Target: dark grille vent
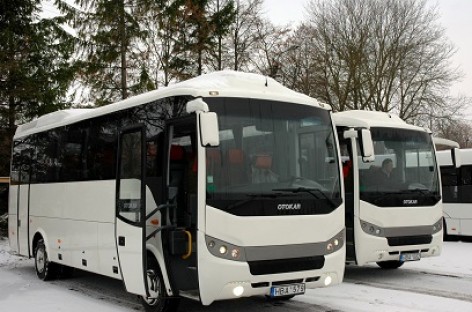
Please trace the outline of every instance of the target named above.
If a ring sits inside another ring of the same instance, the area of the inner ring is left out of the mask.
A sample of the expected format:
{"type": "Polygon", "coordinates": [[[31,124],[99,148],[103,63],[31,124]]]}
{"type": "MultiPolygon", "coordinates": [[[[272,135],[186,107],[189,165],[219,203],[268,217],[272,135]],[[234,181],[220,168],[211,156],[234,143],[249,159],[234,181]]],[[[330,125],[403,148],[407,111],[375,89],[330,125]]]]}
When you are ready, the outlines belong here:
{"type": "Polygon", "coordinates": [[[421,236],[414,236],[394,237],[389,237],[387,238],[389,246],[398,246],[413,245],[430,244],[432,240],[432,236],[430,235],[425,235],[421,236]]]}
{"type": "Polygon", "coordinates": [[[324,256],[318,256],[314,257],[296,258],[290,259],[268,260],[258,261],[254,261],[248,262],[250,269],[251,275],[257,275],[274,274],[292,272],[303,271],[308,270],[321,269],[324,265],[325,260],[324,256]]]}

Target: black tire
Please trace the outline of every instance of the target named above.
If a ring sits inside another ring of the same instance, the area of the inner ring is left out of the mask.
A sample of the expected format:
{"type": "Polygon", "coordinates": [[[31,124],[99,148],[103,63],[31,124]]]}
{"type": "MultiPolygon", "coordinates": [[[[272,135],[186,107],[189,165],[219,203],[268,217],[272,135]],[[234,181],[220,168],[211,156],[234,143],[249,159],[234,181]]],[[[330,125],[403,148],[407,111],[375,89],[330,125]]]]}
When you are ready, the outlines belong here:
{"type": "Polygon", "coordinates": [[[46,281],[54,279],[56,275],[56,268],[54,264],[49,261],[48,256],[45,245],[43,239],[40,239],[37,243],[34,253],[36,274],[40,280],[46,281]]]}
{"type": "Polygon", "coordinates": [[[148,266],[147,271],[148,284],[149,292],[155,294],[157,298],[147,298],[141,297],[141,302],[146,312],[176,312],[178,308],[180,302],[180,298],[172,298],[168,297],[159,267],[157,261],[152,257],[148,257],[147,262],[148,266]]]}
{"type": "Polygon", "coordinates": [[[391,260],[389,261],[377,262],[377,264],[380,268],[385,269],[396,269],[400,267],[404,264],[404,262],[395,260],[391,260]]]}
{"type": "Polygon", "coordinates": [[[450,236],[448,235],[447,231],[447,227],[445,219],[443,217],[443,241],[447,241],[452,240],[450,236]]]}

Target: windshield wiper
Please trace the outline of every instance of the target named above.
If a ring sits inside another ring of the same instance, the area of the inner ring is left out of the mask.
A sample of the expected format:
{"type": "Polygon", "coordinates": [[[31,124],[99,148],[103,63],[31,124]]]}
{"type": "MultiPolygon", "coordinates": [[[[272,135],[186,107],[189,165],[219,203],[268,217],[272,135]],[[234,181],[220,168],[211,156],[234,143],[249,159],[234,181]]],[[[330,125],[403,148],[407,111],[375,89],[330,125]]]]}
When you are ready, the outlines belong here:
{"type": "Polygon", "coordinates": [[[440,195],[438,193],[425,189],[416,188],[416,189],[405,190],[401,192],[404,194],[420,194],[426,196],[432,196],[436,199],[440,199],[440,195]]]}
{"type": "MultiPolygon", "coordinates": [[[[379,203],[383,200],[387,199],[393,196],[397,196],[402,194],[398,192],[381,192],[377,191],[372,193],[377,194],[378,194],[378,197],[373,199],[372,203],[374,204],[378,204],[379,203]]],[[[366,195],[372,192],[371,192],[363,192],[365,196],[366,195]]]]}
{"type": "Polygon", "coordinates": [[[236,202],[228,206],[226,209],[228,211],[236,208],[251,202],[255,200],[261,199],[270,198],[284,197],[291,196],[291,194],[289,194],[278,192],[280,193],[261,193],[263,194],[257,193],[250,193],[246,194],[247,198],[248,196],[249,198],[242,200],[236,202]]]}
{"type": "Polygon", "coordinates": [[[294,193],[298,193],[303,192],[307,193],[311,195],[317,199],[324,199],[328,201],[328,202],[333,208],[337,206],[335,202],[322,191],[320,189],[316,188],[297,187],[295,188],[277,188],[272,190],[274,191],[289,192],[294,193]],[[321,197],[317,196],[315,192],[316,192],[321,195],[321,197]]]}

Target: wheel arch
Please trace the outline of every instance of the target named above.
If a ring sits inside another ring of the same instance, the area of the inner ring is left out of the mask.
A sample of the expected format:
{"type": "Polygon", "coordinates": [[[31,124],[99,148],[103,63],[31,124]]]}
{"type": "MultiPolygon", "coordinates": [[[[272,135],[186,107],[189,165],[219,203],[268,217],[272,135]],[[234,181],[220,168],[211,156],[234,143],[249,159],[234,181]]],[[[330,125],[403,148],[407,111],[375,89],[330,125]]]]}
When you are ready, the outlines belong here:
{"type": "Polygon", "coordinates": [[[152,257],[156,260],[160,270],[166,289],[168,296],[172,296],[174,295],[174,291],[173,291],[170,283],[168,274],[167,272],[164,258],[162,254],[155,246],[151,244],[147,244],[146,249],[146,256],[151,257],[152,257]]]}
{"type": "Polygon", "coordinates": [[[44,231],[40,229],[38,229],[32,237],[32,240],[30,245],[31,247],[30,253],[34,258],[34,254],[38,243],[41,239],[45,242],[44,243],[47,251],[48,249],[49,251],[48,245],[49,247],[48,241],[46,235],[44,231]]]}

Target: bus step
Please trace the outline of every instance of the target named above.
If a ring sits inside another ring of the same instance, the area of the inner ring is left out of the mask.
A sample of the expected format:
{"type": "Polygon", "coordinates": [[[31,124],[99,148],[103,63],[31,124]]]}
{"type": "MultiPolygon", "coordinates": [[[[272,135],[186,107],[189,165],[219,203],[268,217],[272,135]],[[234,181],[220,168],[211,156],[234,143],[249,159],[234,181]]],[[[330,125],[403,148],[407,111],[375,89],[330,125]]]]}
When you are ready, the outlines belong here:
{"type": "Polygon", "coordinates": [[[199,292],[198,290],[190,290],[186,291],[179,291],[179,295],[182,297],[193,300],[200,301],[199,292]]]}

